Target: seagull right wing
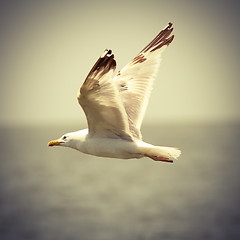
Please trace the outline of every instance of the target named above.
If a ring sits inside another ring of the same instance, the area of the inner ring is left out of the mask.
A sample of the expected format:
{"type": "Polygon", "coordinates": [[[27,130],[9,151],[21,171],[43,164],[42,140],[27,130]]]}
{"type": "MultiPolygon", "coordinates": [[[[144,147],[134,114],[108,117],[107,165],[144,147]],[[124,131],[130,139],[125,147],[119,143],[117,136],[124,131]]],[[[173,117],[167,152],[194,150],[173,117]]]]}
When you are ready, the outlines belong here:
{"type": "Polygon", "coordinates": [[[116,67],[116,63],[114,59],[114,55],[112,54],[111,50],[106,50],[102,56],[98,60],[89,73],[80,90],[78,96],[78,100],[85,113],[87,119],[89,131],[90,136],[106,137],[111,138],[121,138],[127,140],[132,141],[132,137],[129,129],[128,118],[120,97],[119,96],[119,92],[112,80],[112,75],[116,67]]]}

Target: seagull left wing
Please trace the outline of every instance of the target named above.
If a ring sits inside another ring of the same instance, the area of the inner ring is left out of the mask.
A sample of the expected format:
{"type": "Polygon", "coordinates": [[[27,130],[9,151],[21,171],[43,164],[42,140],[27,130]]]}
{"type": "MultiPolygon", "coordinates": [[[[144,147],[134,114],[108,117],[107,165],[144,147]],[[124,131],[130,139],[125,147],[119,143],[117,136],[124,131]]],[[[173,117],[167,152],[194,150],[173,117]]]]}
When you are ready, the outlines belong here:
{"type": "Polygon", "coordinates": [[[173,41],[174,35],[171,35],[173,28],[170,22],[167,27],[161,31],[139,54],[120,71],[117,74],[113,79],[113,81],[117,86],[119,90],[122,101],[128,116],[130,129],[133,137],[141,139],[141,134],[140,129],[142,122],[146,109],[154,80],[160,64],[161,56],[162,51],[173,41]]]}
{"type": "Polygon", "coordinates": [[[112,76],[114,71],[116,67],[116,62],[113,55],[111,50],[105,50],[104,54],[100,57],[93,67],[89,73],[80,89],[78,96],[78,100],[85,113],[87,119],[89,131],[89,136],[95,136],[113,138],[120,138],[125,139],[131,141],[132,137],[129,128],[128,119],[127,114],[123,105],[120,98],[118,90],[116,86],[112,81],[112,76]]]}

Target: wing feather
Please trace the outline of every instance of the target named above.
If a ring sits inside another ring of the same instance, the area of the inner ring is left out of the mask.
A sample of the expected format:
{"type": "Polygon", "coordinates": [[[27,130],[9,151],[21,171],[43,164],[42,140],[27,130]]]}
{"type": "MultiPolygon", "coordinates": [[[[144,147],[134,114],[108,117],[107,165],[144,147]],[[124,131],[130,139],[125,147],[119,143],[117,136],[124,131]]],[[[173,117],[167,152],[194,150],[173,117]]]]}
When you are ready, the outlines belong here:
{"type": "Polygon", "coordinates": [[[119,90],[122,100],[125,109],[128,116],[129,124],[130,129],[133,136],[141,139],[140,129],[142,122],[146,109],[148,102],[149,97],[152,89],[153,81],[157,73],[160,64],[160,60],[161,52],[173,41],[174,35],[170,36],[173,29],[171,23],[169,23],[168,26],[157,35],[137,56],[120,71],[117,74],[113,79],[119,90]]]}
{"type": "Polygon", "coordinates": [[[132,139],[128,123],[128,118],[123,105],[119,96],[119,92],[115,85],[112,81],[112,76],[114,71],[116,67],[116,63],[114,59],[114,55],[112,54],[111,50],[106,50],[102,56],[98,60],[89,73],[80,90],[78,96],[78,100],[85,113],[87,119],[89,131],[89,136],[94,136],[114,138],[122,138],[130,141],[132,139]]]}

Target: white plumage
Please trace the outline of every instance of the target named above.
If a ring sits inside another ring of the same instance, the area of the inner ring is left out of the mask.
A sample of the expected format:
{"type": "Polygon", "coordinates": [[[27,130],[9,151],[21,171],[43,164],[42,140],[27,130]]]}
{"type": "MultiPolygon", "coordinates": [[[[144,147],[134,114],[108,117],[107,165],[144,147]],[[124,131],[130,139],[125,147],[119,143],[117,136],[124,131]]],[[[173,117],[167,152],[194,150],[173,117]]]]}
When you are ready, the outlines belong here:
{"type": "Polygon", "coordinates": [[[50,141],[48,146],[64,146],[76,149],[84,153],[102,157],[123,158],[121,159],[140,158],[146,156],[158,161],[172,162],[177,159],[181,152],[176,148],[156,146],[143,142],[140,129],[152,88],[153,82],[159,68],[161,52],[172,42],[174,35],[170,36],[173,29],[171,22],[169,25],[156,36],[136,57],[114,76],[114,72],[116,67],[116,62],[111,50],[105,50],[104,54],[97,61],[89,73],[81,87],[78,94],[78,100],[85,113],[88,124],[88,129],[86,129],[66,134],[57,140],[50,141]]]}

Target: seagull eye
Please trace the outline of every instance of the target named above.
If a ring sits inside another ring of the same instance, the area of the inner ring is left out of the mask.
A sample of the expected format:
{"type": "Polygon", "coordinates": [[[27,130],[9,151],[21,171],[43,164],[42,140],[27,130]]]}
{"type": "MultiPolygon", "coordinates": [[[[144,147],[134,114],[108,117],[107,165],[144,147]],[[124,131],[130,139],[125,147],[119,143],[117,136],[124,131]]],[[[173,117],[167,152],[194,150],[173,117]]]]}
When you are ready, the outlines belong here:
{"type": "Polygon", "coordinates": [[[65,136],[63,136],[63,140],[64,140],[68,137],[65,136]]]}

